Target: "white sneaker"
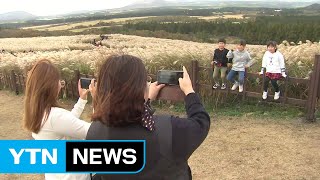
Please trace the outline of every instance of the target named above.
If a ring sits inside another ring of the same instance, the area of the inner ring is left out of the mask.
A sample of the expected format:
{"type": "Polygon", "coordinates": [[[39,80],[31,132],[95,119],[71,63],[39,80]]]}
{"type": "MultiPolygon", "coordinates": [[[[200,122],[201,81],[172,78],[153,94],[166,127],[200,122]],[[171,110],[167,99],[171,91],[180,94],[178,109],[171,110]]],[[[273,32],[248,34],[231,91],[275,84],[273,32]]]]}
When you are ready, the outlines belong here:
{"type": "Polygon", "coordinates": [[[216,89],[221,86],[220,85],[219,83],[215,83],[212,88],[215,89],[216,89]]]}
{"type": "Polygon", "coordinates": [[[274,100],[278,100],[280,97],[280,90],[279,92],[275,92],[274,99],[274,100]]]}
{"type": "Polygon", "coordinates": [[[243,92],[243,85],[239,85],[239,92],[243,92]]]}
{"type": "Polygon", "coordinates": [[[224,83],[223,82],[221,88],[222,90],[226,89],[226,84],[224,83]]]}
{"type": "Polygon", "coordinates": [[[265,98],[266,100],[268,96],[268,92],[263,92],[262,98],[265,100],[265,98]]]}
{"type": "Polygon", "coordinates": [[[235,82],[231,89],[232,90],[234,91],[235,90],[238,88],[239,84],[238,82],[235,82]]]}

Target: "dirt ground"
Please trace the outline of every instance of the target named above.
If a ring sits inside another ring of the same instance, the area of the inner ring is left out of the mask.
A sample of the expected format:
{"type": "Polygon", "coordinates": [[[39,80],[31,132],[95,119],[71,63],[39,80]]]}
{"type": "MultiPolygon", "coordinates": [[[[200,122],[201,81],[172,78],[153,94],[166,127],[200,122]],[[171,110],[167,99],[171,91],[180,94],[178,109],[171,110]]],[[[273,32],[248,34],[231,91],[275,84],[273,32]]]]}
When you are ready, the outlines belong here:
{"type": "MultiPolygon", "coordinates": [[[[275,179],[320,179],[320,123],[307,124],[298,119],[287,120],[273,119],[256,119],[244,117],[216,117],[211,113],[212,119],[211,130],[205,141],[189,160],[194,179],[198,180],[209,179],[275,179]]],[[[14,95],[5,91],[0,91],[0,139],[31,139],[30,133],[22,129],[21,123],[23,108],[23,97],[14,95]]],[[[0,180],[7,179],[19,179],[23,180],[30,179],[35,180],[44,179],[44,175],[37,175],[22,174],[16,175],[0,174],[0,180]]],[[[83,118],[87,118],[90,111],[90,107],[88,104],[83,118]]],[[[67,108],[72,107],[70,103],[64,103],[67,108]]]]}

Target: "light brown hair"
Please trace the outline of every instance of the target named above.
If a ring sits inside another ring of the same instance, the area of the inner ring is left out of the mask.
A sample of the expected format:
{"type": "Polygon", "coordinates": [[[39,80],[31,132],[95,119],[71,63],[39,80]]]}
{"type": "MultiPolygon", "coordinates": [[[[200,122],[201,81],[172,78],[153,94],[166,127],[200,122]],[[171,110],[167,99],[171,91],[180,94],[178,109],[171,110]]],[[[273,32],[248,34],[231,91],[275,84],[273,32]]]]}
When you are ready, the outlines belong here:
{"type": "Polygon", "coordinates": [[[57,100],[58,95],[59,91],[59,85],[60,75],[58,69],[48,60],[44,59],[38,61],[31,69],[28,74],[26,85],[26,89],[24,101],[24,119],[23,117],[24,127],[31,132],[37,133],[39,132],[43,123],[42,122],[44,117],[44,123],[47,119],[49,114],[52,107],[59,107],[57,100]]]}

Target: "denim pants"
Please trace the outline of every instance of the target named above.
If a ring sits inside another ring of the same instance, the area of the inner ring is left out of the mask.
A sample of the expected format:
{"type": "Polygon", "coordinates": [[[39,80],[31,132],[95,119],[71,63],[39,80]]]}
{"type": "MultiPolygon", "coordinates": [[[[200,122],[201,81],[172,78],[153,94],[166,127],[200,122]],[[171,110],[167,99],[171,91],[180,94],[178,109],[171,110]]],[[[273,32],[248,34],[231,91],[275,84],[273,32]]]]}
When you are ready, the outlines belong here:
{"type": "Polygon", "coordinates": [[[244,84],[245,72],[246,71],[236,71],[232,70],[228,73],[227,80],[233,83],[237,82],[235,81],[235,77],[238,73],[239,77],[238,81],[240,85],[243,85],[244,84]]]}

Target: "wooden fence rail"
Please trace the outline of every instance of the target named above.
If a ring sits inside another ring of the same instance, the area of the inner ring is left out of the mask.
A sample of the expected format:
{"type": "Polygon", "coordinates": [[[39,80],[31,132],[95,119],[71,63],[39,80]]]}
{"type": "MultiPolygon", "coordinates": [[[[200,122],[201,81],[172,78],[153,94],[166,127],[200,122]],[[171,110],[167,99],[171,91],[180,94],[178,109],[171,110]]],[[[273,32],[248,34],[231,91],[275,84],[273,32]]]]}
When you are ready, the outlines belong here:
{"type": "MultiPolygon", "coordinates": [[[[303,99],[291,98],[289,98],[287,94],[288,88],[288,84],[290,83],[294,83],[308,85],[310,82],[310,80],[301,78],[288,77],[283,80],[284,82],[284,89],[283,96],[280,97],[279,101],[283,103],[286,103],[300,106],[305,107],[307,100],[303,99]]],[[[261,98],[263,90],[263,85],[262,87],[261,85],[261,91],[258,92],[248,91],[245,84],[244,89],[244,90],[241,94],[237,91],[230,91],[229,89],[225,90],[220,90],[218,89],[214,90],[212,89],[212,85],[206,84],[204,84],[197,82],[195,86],[197,86],[197,89],[205,88],[205,89],[214,91],[218,91],[223,93],[240,94],[244,97],[242,98],[248,97],[261,98]]],[[[246,73],[246,80],[250,78],[257,78],[262,79],[262,85],[265,84],[264,83],[264,79],[265,75],[260,75],[257,73],[246,73]]],[[[196,68],[196,71],[209,71],[213,69],[210,67],[206,67],[198,66],[198,68],[196,68]]],[[[268,99],[273,98],[273,96],[269,95],[268,94],[268,99]]],[[[199,79],[198,74],[198,72],[196,76],[194,74],[195,78],[199,79]]]]}
{"type": "MultiPolygon", "coordinates": [[[[320,55],[316,55],[315,58],[313,70],[310,79],[306,79],[291,77],[289,77],[283,80],[283,93],[279,100],[281,103],[294,105],[304,107],[306,110],[306,119],[310,121],[315,121],[315,111],[317,104],[318,99],[320,96],[320,55]],[[298,98],[288,96],[288,84],[301,84],[307,86],[307,98],[303,98],[302,95],[298,98]]],[[[195,92],[199,92],[201,90],[205,90],[205,93],[212,93],[216,91],[221,93],[242,95],[242,98],[245,99],[248,97],[255,98],[261,98],[262,94],[262,87],[259,92],[250,90],[250,88],[247,88],[248,84],[248,79],[253,78],[258,78],[262,80],[262,85],[264,81],[264,75],[262,76],[256,73],[246,73],[246,78],[244,88],[244,90],[241,94],[237,91],[231,91],[229,87],[225,90],[212,90],[212,83],[202,83],[203,79],[200,78],[200,72],[208,72],[212,71],[212,67],[205,67],[199,66],[199,61],[193,60],[189,68],[189,72],[195,92]]],[[[25,92],[26,76],[21,74],[17,74],[12,70],[10,74],[0,73],[0,89],[9,89],[17,94],[25,92]]],[[[69,98],[76,99],[79,97],[78,94],[77,84],[80,77],[93,77],[95,75],[81,74],[78,70],[74,72],[74,77],[70,81],[66,82],[65,87],[61,91],[59,96],[69,98]]],[[[184,95],[178,86],[165,86],[160,92],[158,98],[163,100],[180,101],[184,101],[184,95]]],[[[154,80],[156,79],[156,75],[152,74],[148,75],[154,80]]],[[[270,94],[269,99],[274,98],[270,94]]]]}

